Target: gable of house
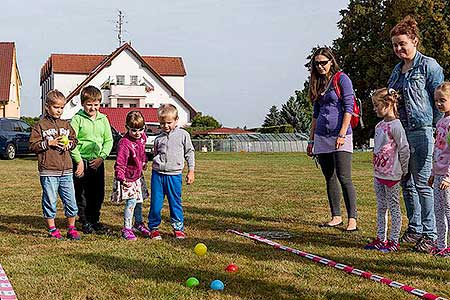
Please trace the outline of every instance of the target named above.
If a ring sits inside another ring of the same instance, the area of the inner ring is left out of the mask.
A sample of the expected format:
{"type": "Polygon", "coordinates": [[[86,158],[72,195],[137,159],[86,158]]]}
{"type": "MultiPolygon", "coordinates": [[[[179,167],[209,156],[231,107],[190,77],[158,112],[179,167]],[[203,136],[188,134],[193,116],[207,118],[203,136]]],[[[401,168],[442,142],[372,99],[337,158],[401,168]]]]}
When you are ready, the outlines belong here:
{"type": "MultiPolygon", "coordinates": [[[[40,83],[42,84],[52,73],[69,74],[78,74],[89,75],[108,55],[71,54],[51,54],[51,55],[41,69],[40,76],[40,83]]],[[[181,57],[148,56],[142,56],[145,62],[149,65],[161,76],[186,76],[186,72],[183,61],[181,57]]]]}
{"type": "Polygon", "coordinates": [[[1,117],[20,117],[20,89],[22,85],[20,75],[17,65],[16,51],[14,42],[0,42],[0,101],[1,117]]]}
{"type": "Polygon", "coordinates": [[[14,46],[14,42],[0,42],[0,102],[8,102],[10,99],[10,90],[12,71],[13,66],[14,46]]]}
{"type": "Polygon", "coordinates": [[[66,94],[67,103],[62,118],[71,118],[81,107],[79,95],[83,86],[92,85],[100,88],[103,94],[103,102],[101,106],[119,108],[141,108],[158,106],[162,103],[172,103],[179,109],[181,122],[188,123],[197,113],[190,103],[184,99],[184,77],[186,73],[181,57],[140,56],[129,44],[124,44],[108,56],[100,55],[52,54],[41,69],[41,79],[42,97],[49,89],[56,88],[66,94]],[[123,79],[132,77],[136,80],[132,83],[124,83],[123,79]]]}

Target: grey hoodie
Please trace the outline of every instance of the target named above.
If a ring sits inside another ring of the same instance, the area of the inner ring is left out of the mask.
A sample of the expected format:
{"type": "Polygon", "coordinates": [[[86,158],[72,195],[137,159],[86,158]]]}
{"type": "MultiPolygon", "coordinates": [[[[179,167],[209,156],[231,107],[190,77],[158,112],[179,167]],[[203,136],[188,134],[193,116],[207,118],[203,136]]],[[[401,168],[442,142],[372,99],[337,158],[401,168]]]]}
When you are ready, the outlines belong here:
{"type": "Polygon", "coordinates": [[[188,170],[194,170],[195,165],[194,148],[192,144],[190,136],[188,132],[177,127],[168,133],[163,132],[157,136],[154,142],[154,156],[152,165],[152,169],[160,173],[168,175],[177,175],[181,173],[184,167],[184,160],[187,160],[188,170]]]}

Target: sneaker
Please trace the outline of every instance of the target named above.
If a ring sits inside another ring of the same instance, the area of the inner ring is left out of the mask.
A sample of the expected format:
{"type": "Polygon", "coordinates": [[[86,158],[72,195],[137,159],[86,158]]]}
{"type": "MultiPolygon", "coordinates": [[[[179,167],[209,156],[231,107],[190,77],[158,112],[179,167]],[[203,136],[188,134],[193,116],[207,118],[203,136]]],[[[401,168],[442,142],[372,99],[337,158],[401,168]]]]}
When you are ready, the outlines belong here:
{"type": "Polygon", "coordinates": [[[95,223],[92,226],[95,232],[95,233],[99,234],[103,234],[107,235],[111,233],[111,231],[108,227],[103,224],[99,222],[95,223]]]}
{"type": "Polygon", "coordinates": [[[178,230],[174,230],[174,235],[176,239],[185,239],[186,237],[185,233],[182,231],[178,230]]]}
{"type": "Polygon", "coordinates": [[[441,250],[440,250],[436,248],[432,249],[431,254],[438,257],[450,257],[450,248],[448,247],[441,250]]]}
{"type": "Polygon", "coordinates": [[[144,223],[138,223],[140,224],[135,224],[133,227],[133,231],[138,232],[140,232],[141,235],[145,237],[150,237],[150,232],[147,227],[146,227],[144,223]]]}
{"type": "Polygon", "coordinates": [[[137,238],[134,234],[132,229],[124,228],[122,230],[122,238],[126,239],[127,240],[136,240],[137,238]]]}
{"type": "Polygon", "coordinates": [[[387,253],[391,252],[395,252],[399,251],[400,247],[399,243],[397,242],[392,241],[388,241],[385,246],[379,249],[382,252],[387,253]]]}
{"type": "Polygon", "coordinates": [[[155,230],[151,230],[150,233],[149,237],[154,240],[162,240],[162,238],[160,234],[158,229],[153,229],[155,230]]]}
{"type": "Polygon", "coordinates": [[[67,238],[70,240],[80,240],[80,236],[78,232],[75,227],[69,227],[68,230],[67,234],[67,238]]]}
{"type": "Polygon", "coordinates": [[[94,229],[92,224],[88,222],[86,222],[82,224],[82,232],[85,234],[90,234],[94,233],[95,230],[94,229]]]}
{"type": "Polygon", "coordinates": [[[371,242],[364,246],[364,249],[369,250],[379,250],[384,247],[386,246],[387,242],[381,241],[380,239],[376,238],[371,242]]]}
{"type": "Polygon", "coordinates": [[[64,239],[61,234],[59,230],[55,228],[55,229],[49,231],[48,236],[49,237],[55,239],[62,240],[64,239]]]}
{"type": "Polygon", "coordinates": [[[401,243],[416,243],[422,238],[422,234],[415,233],[407,230],[403,235],[400,240],[401,243]]]}
{"type": "Polygon", "coordinates": [[[423,236],[416,244],[412,249],[412,250],[416,252],[429,253],[435,248],[435,243],[433,240],[426,236],[423,236]]]}

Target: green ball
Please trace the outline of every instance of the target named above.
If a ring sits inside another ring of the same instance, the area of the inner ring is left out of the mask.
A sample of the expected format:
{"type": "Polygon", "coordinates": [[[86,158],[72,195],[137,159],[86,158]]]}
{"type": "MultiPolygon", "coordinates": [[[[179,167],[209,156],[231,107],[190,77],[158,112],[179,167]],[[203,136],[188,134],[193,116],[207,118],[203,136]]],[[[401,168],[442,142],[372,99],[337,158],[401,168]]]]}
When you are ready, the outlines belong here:
{"type": "Polygon", "coordinates": [[[186,284],[187,287],[194,287],[199,285],[199,281],[198,279],[194,277],[191,277],[187,279],[186,284]]]}

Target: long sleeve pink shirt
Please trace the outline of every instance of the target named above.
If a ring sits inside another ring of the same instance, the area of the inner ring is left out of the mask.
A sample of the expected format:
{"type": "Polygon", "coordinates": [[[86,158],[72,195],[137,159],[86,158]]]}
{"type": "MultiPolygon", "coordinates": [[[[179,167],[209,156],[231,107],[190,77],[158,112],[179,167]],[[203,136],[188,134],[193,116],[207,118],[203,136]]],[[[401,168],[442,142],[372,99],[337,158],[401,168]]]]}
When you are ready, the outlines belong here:
{"type": "Polygon", "coordinates": [[[441,118],[436,125],[436,135],[434,148],[433,159],[432,175],[438,175],[445,176],[444,180],[450,183],[450,149],[448,143],[448,138],[450,126],[450,116],[441,118]]]}
{"type": "Polygon", "coordinates": [[[374,149],[373,158],[374,176],[379,179],[392,180],[400,180],[403,174],[408,173],[408,168],[410,155],[409,144],[408,144],[405,132],[401,124],[400,120],[396,119],[392,121],[386,122],[384,120],[378,123],[375,128],[374,149]]]}

